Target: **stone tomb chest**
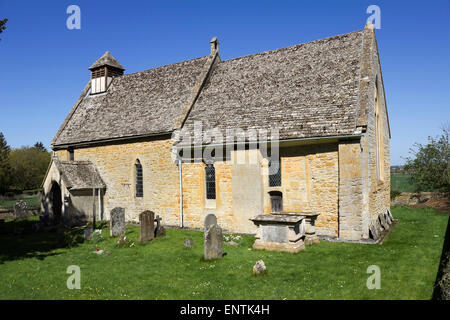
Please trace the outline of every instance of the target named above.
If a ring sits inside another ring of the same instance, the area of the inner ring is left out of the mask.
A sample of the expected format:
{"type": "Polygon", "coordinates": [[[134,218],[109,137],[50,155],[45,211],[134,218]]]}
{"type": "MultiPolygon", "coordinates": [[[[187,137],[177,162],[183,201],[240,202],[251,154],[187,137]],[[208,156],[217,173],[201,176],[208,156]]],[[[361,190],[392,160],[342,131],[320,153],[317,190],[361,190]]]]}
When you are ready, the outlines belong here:
{"type": "Polygon", "coordinates": [[[258,226],[258,231],[256,235],[257,240],[255,242],[253,246],[254,249],[263,249],[271,251],[280,251],[293,252],[295,253],[305,249],[305,244],[316,243],[319,241],[315,233],[314,222],[318,215],[319,214],[307,213],[279,213],[273,214],[267,214],[259,215],[251,220],[258,226]]]}

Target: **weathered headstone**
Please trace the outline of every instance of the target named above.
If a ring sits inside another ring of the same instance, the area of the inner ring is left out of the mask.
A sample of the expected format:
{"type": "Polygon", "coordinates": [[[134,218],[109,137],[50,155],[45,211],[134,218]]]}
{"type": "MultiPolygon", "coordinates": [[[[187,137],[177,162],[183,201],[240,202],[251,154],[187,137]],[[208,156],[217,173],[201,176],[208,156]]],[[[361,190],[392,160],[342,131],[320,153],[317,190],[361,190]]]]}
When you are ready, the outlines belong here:
{"type": "Polygon", "coordinates": [[[28,207],[27,203],[23,200],[18,200],[14,205],[14,214],[16,219],[24,218],[28,217],[28,207]]]}
{"type": "Polygon", "coordinates": [[[156,216],[155,220],[157,224],[155,231],[155,237],[159,237],[167,235],[164,227],[161,223],[161,218],[158,216],[156,216]]]}
{"type": "Polygon", "coordinates": [[[117,208],[112,209],[111,213],[110,224],[110,235],[113,237],[119,236],[125,233],[126,226],[125,219],[125,209],[120,207],[115,207],[117,208]]]}
{"type": "Polygon", "coordinates": [[[192,248],[194,244],[194,241],[191,239],[186,239],[184,243],[184,246],[187,248],[192,248]]]}
{"type": "Polygon", "coordinates": [[[150,211],[144,211],[139,215],[140,225],[140,242],[150,241],[155,238],[154,237],[155,230],[154,229],[154,212],[150,211]]]}
{"type": "Polygon", "coordinates": [[[218,224],[217,223],[217,219],[215,215],[213,214],[209,214],[205,217],[204,226],[204,231],[206,231],[207,230],[209,226],[218,224]]]}
{"type": "Polygon", "coordinates": [[[217,220],[214,215],[209,214],[205,219],[204,243],[204,256],[205,260],[213,259],[218,258],[222,258],[222,231],[221,227],[216,224],[210,224],[217,220]]]}

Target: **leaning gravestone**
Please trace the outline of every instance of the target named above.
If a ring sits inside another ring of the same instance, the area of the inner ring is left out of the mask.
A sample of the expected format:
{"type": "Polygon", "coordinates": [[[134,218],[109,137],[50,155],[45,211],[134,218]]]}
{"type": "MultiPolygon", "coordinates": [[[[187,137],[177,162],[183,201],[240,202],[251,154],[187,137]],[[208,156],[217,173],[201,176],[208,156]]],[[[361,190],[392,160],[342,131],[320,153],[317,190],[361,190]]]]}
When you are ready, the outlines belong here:
{"type": "Polygon", "coordinates": [[[209,214],[205,219],[204,243],[204,256],[205,260],[213,259],[218,258],[222,258],[222,229],[216,224],[209,224],[217,220],[214,215],[209,214]],[[213,216],[214,218],[210,217],[213,216]]]}
{"type": "Polygon", "coordinates": [[[14,215],[16,219],[25,218],[28,216],[28,207],[27,203],[23,200],[18,200],[14,205],[14,215]]]}
{"type": "Polygon", "coordinates": [[[148,210],[143,212],[139,215],[140,225],[140,242],[150,241],[155,238],[154,237],[154,212],[148,210]]]}
{"type": "Polygon", "coordinates": [[[125,209],[120,207],[115,207],[117,208],[112,209],[111,213],[110,224],[110,236],[114,237],[122,235],[125,233],[126,226],[125,219],[125,209]]]}

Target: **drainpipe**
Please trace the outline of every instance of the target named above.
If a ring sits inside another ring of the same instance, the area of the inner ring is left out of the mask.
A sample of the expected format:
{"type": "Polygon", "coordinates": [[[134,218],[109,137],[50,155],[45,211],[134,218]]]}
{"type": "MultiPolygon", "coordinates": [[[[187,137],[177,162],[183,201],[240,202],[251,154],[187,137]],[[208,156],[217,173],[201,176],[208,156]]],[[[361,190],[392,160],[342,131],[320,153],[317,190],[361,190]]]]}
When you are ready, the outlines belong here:
{"type": "Polygon", "coordinates": [[[96,220],[95,203],[95,187],[92,188],[93,195],[92,193],[93,207],[93,230],[95,230],[96,226],[96,220]]]}
{"type": "Polygon", "coordinates": [[[182,181],[182,163],[181,159],[177,161],[178,166],[179,176],[180,194],[180,227],[183,228],[183,200],[182,181]]]}
{"type": "Polygon", "coordinates": [[[102,212],[101,197],[101,190],[99,187],[98,192],[98,216],[100,222],[102,219],[101,214],[102,216],[102,212]]]}

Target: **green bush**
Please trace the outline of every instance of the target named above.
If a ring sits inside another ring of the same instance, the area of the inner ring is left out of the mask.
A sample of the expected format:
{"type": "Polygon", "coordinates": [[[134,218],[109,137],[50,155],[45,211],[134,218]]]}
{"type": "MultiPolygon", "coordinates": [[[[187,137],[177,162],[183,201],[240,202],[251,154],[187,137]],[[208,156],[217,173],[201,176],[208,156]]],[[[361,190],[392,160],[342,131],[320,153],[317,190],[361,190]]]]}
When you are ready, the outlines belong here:
{"type": "Polygon", "coordinates": [[[84,241],[84,236],[80,234],[79,230],[70,230],[64,232],[64,243],[67,248],[71,248],[76,246],[80,243],[83,243],[84,241]]]}
{"type": "Polygon", "coordinates": [[[97,231],[97,229],[95,230],[94,231],[92,235],[92,239],[91,241],[95,244],[99,243],[103,241],[104,241],[104,239],[101,233],[102,232],[97,231]]]}

